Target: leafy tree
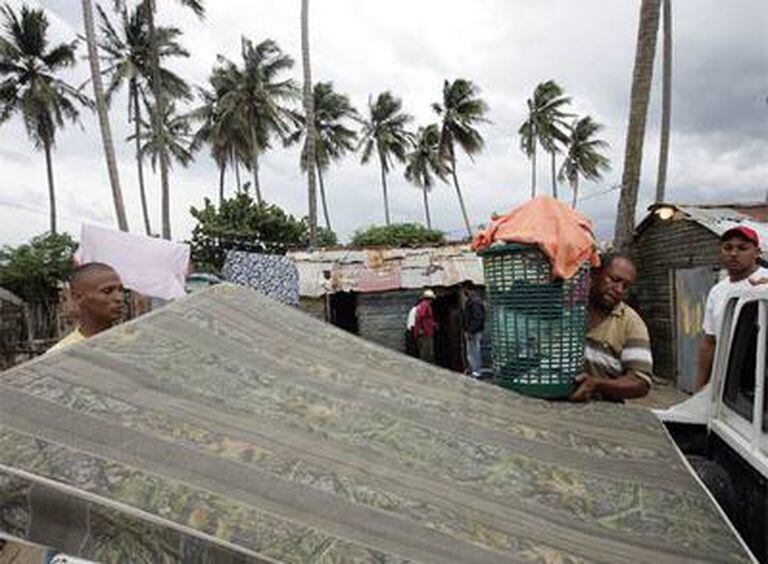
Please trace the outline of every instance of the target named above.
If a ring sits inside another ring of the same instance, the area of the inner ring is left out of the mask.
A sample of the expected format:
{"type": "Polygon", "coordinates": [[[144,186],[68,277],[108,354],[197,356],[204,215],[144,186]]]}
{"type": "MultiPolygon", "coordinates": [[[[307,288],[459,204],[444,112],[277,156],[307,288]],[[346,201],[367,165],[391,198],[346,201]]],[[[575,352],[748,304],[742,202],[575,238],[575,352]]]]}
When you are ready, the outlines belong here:
{"type": "MultiPolygon", "coordinates": [[[[154,129],[146,128],[142,130],[140,139],[141,141],[140,154],[143,158],[146,154],[150,156],[152,168],[155,170],[163,152],[185,167],[194,159],[191,149],[193,141],[193,134],[188,116],[176,114],[174,103],[165,106],[166,112],[161,130],[162,138],[157,138],[154,129]]],[[[153,116],[155,109],[150,107],[148,111],[153,116]]],[[[169,158],[169,167],[171,162],[169,158]]]]}
{"type": "Polygon", "coordinates": [[[226,89],[220,100],[223,119],[233,119],[237,116],[244,120],[247,127],[255,194],[258,202],[263,201],[259,177],[259,155],[271,146],[271,141],[274,136],[286,138],[295,122],[295,113],[284,104],[298,98],[298,89],[293,80],[281,76],[293,67],[293,58],[283,53],[274,40],[266,40],[255,45],[248,39],[242,37],[242,67],[220,56],[220,66],[217,72],[226,89]]]}
{"type": "Polygon", "coordinates": [[[396,97],[390,91],[380,93],[375,102],[369,95],[368,105],[369,115],[363,122],[360,146],[362,150],[361,164],[367,164],[375,152],[378,157],[381,170],[381,177],[386,225],[390,225],[390,216],[386,177],[396,160],[404,163],[407,150],[412,143],[413,135],[404,128],[412,120],[412,116],[402,111],[402,100],[396,97]]]}
{"type": "Polygon", "coordinates": [[[440,155],[440,145],[441,133],[437,124],[432,124],[426,127],[419,128],[416,138],[415,147],[406,157],[405,179],[422,189],[427,228],[432,229],[428,195],[434,186],[436,177],[445,183],[449,170],[440,155]]]}
{"type": "Polygon", "coordinates": [[[528,115],[526,120],[518,130],[521,138],[521,149],[531,160],[532,174],[531,197],[535,197],[537,189],[536,178],[537,167],[536,163],[537,151],[537,145],[541,144],[543,149],[551,154],[552,187],[553,196],[557,198],[556,176],[556,155],[558,151],[557,144],[565,144],[568,136],[565,132],[566,118],[570,116],[563,110],[571,101],[570,97],[565,96],[562,87],[553,80],[549,80],[537,85],[532,97],[527,100],[528,115]]]}
{"type": "Polygon", "coordinates": [[[457,79],[452,82],[444,81],[442,103],[436,103],[432,105],[433,109],[441,119],[441,154],[449,165],[465,225],[468,237],[472,235],[471,227],[458,179],[456,163],[456,145],[462,149],[470,158],[481,151],[484,145],[484,140],[480,133],[475,129],[476,125],[487,121],[484,117],[488,110],[488,105],[479,96],[479,88],[471,81],[464,79],[457,79]]]}
{"type": "Polygon", "coordinates": [[[17,295],[30,305],[41,308],[44,315],[45,322],[41,334],[35,336],[39,338],[53,337],[55,326],[55,310],[58,299],[58,284],[68,276],[71,266],[71,260],[77,244],[71,236],[65,233],[48,233],[32,238],[30,242],[16,247],[6,246],[0,250],[0,286],[7,289],[17,295]]]}
{"type": "Polygon", "coordinates": [[[56,75],[61,71],[74,66],[76,59],[76,41],[49,47],[48,34],[49,21],[43,10],[22,6],[19,16],[10,5],[6,4],[0,10],[5,33],[0,39],[0,124],[6,121],[15,113],[20,113],[28,134],[37,149],[44,149],[48,181],[50,210],[50,231],[56,234],[56,203],[52,157],[57,129],[64,126],[65,120],[75,123],[79,120],[78,105],[91,108],[91,100],[56,75]]]}
{"type": "Polygon", "coordinates": [[[590,116],[574,120],[568,127],[568,140],[566,156],[559,173],[560,179],[570,183],[573,193],[573,209],[577,207],[579,177],[582,176],[589,180],[599,180],[602,176],[602,172],[610,170],[610,161],[599,151],[608,146],[608,142],[595,138],[596,134],[602,129],[601,125],[592,120],[590,116]]]}
{"type": "MultiPolygon", "coordinates": [[[[321,82],[314,85],[313,102],[315,120],[315,164],[318,175],[321,201],[327,230],[331,228],[323,175],[333,161],[339,161],[348,151],[354,151],[357,139],[357,133],[346,125],[350,120],[359,120],[357,112],[351,104],[347,95],[342,94],[335,91],[331,82],[321,82]]],[[[301,167],[303,171],[308,171],[308,147],[306,143],[306,118],[302,115],[299,119],[300,128],[287,138],[287,144],[291,144],[305,138],[305,142],[301,156],[301,167]]]]}
{"type": "MultiPolygon", "coordinates": [[[[130,10],[125,6],[116,6],[119,25],[113,24],[102,8],[98,6],[100,21],[100,47],[107,67],[103,72],[109,81],[106,97],[109,104],[119,89],[127,85],[128,107],[128,119],[133,125],[140,198],[145,230],[148,236],[152,233],[147,204],[142,155],[140,148],[140,141],[144,124],[142,106],[150,106],[151,84],[153,73],[151,65],[151,43],[149,35],[147,5],[143,3],[130,10]]],[[[157,27],[156,32],[160,61],[174,57],[188,57],[189,53],[177,41],[183,32],[176,27],[157,27]]],[[[178,98],[187,99],[191,98],[190,88],[184,80],[166,67],[162,66],[160,72],[165,93],[169,100],[178,98]]]]}
{"type": "Polygon", "coordinates": [[[420,224],[410,223],[403,223],[384,226],[373,226],[367,229],[355,232],[351,245],[358,247],[378,247],[382,246],[395,247],[410,247],[444,243],[444,234],[440,231],[429,229],[420,224]]]}
{"type": "MultiPolygon", "coordinates": [[[[193,228],[191,242],[192,258],[198,269],[214,272],[219,272],[223,266],[228,251],[233,249],[259,253],[282,254],[294,249],[305,248],[309,245],[309,228],[307,218],[298,220],[276,205],[254,201],[247,189],[232,197],[224,200],[220,206],[214,206],[207,197],[202,208],[191,207],[190,213],[198,224],[193,228]]],[[[332,246],[336,244],[336,237],[334,233],[323,229],[318,229],[318,244],[322,246],[332,246]]]]}

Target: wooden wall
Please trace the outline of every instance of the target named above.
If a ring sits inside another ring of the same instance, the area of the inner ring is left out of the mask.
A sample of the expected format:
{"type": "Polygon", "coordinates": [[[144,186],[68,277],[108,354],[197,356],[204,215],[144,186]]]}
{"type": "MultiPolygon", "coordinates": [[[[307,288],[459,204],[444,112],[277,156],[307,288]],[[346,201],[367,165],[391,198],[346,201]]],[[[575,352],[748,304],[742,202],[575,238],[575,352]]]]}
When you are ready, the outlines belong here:
{"type": "Polygon", "coordinates": [[[684,219],[663,221],[659,219],[655,219],[636,237],[634,250],[638,268],[638,279],[633,292],[632,305],[636,307],[648,326],[651,336],[656,375],[675,382],[677,375],[675,328],[675,319],[673,306],[674,292],[674,269],[702,266],[711,266],[713,270],[719,268],[719,240],[714,233],[696,223],[684,219]]]}
{"type": "Polygon", "coordinates": [[[358,300],[357,311],[360,336],[389,348],[403,352],[405,351],[405,333],[407,316],[409,311],[415,304],[422,291],[418,290],[401,290],[392,292],[363,294],[358,294],[358,300]]]}

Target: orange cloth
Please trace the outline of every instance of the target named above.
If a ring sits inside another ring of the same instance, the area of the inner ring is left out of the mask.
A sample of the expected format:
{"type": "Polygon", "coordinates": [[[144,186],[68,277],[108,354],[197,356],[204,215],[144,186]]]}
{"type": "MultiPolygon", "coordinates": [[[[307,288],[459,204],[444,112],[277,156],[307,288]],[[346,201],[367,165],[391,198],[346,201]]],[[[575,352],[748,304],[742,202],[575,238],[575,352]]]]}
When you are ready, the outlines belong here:
{"type": "Polygon", "coordinates": [[[509,213],[492,221],[489,227],[475,236],[472,245],[473,250],[483,250],[497,242],[518,243],[536,245],[551,260],[553,276],[557,278],[571,278],[587,259],[595,268],[600,264],[595,241],[591,233],[592,223],[587,217],[574,210],[569,206],[551,197],[539,196],[509,213]]]}

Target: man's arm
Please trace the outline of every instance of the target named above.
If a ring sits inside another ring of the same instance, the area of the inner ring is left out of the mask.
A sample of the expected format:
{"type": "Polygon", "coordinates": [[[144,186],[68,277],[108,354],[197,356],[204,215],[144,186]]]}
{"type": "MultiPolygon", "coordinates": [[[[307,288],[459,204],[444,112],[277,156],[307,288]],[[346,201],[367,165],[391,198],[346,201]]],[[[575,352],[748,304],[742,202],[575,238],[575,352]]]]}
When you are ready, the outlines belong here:
{"type": "Polygon", "coordinates": [[[648,392],[650,388],[648,381],[632,372],[628,372],[620,377],[610,379],[597,377],[588,375],[582,375],[579,380],[580,384],[576,391],[573,393],[569,399],[576,402],[588,401],[593,397],[598,395],[605,399],[614,401],[626,399],[632,399],[645,396],[648,392]]]}
{"type": "Polygon", "coordinates": [[[697,390],[708,383],[710,376],[713,363],[716,346],[716,340],[714,336],[705,334],[701,338],[699,346],[698,369],[698,375],[697,390]]]}

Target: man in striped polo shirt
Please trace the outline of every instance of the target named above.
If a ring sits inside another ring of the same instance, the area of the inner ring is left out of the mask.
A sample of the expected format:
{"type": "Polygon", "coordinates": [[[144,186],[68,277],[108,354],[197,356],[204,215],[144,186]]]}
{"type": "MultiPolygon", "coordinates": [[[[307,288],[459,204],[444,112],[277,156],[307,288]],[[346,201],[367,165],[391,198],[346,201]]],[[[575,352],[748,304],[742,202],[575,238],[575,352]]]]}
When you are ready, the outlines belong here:
{"type": "Polygon", "coordinates": [[[592,282],[588,312],[588,331],[585,349],[585,372],[577,378],[578,386],[570,399],[574,401],[587,401],[591,399],[614,401],[642,397],[651,389],[652,359],[648,329],[638,313],[626,304],[624,300],[637,275],[634,263],[628,256],[617,254],[606,257],[592,282]]]}

